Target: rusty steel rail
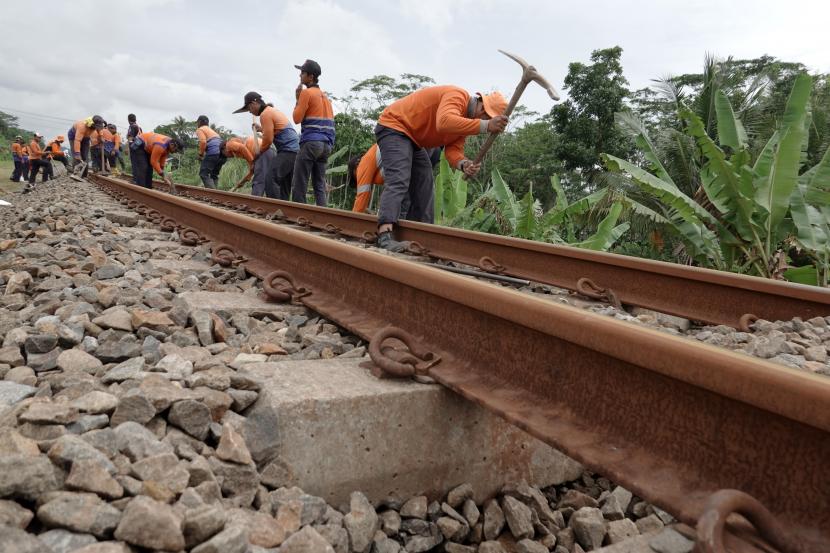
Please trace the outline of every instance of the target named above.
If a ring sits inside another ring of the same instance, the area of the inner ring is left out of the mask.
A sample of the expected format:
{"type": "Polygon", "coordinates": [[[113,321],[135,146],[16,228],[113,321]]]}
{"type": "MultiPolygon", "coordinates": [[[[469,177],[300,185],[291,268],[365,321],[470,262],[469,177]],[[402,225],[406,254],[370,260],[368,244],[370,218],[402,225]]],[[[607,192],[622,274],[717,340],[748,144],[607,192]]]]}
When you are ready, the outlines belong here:
{"type": "Polygon", "coordinates": [[[784,551],[815,553],[830,551],[830,480],[826,473],[830,454],[830,380],[764,361],[463,277],[309,233],[116,180],[96,178],[97,183],[166,228],[178,227],[183,240],[212,240],[217,263],[243,262],[248,271],[266,278],[265,288],[273,297],[292,298],[369,341],[376,372],[404,375],[420,372],[490,410],[690,524],[697,524],[705,544],[720,544],[742,535],[739,551],[759,551],[749,543],[762,539],[784,551]],[[725,518],[737,511],[756,524],[757,533],[725,518]],[[394,338],[409,345],[409,354],[384,347],[384,340],[394,338]]]}
{"type": "MultiPolygon", "coordinates": [[[[784,320],[830,315],[830,290],[809,286],[638,258],[401,220],[397,238],[417,243],[415,251],[436,258],[476,266],[485,271],[556,286],[613,303],[615,298],[623,304],[642,307],[710,324],[723,324],[746,330],[746,325],[755,319],[784,320]]],[[[272,214],[279,209],[286,219],[306,227],[369,241],[374,241],[377,221],[375,216],[191,186],[177,185],[179,194],[225,207],[242,209],[252,213],[272,214]]],[[[155,181],[155,187],[164,190],[168,189],[162,181],[155,181]]]]}

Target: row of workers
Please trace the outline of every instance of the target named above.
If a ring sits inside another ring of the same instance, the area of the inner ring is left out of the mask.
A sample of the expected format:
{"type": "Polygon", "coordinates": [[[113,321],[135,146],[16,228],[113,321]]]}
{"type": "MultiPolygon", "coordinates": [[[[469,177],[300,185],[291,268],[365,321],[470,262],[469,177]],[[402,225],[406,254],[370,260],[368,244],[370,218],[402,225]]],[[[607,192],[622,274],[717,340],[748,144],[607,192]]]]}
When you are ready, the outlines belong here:
{"type": "Polygon", "coordinates": [[[41,182],[54,178],[51,162],[53,160],[67,164],[67,160],[61,145],[64,140],[63,136],[58,136],[44,145],[42,140],[43,136],[35,132],[27,145],[22,136],[17,135],[11,145],[11,151],[13,163],[13,171],[9,179],[14,182],[20,182],[21,179],[28,182],[29,186],[25,191],[29,191],[34,184],[38,173],[43,170],[41,182]]]}

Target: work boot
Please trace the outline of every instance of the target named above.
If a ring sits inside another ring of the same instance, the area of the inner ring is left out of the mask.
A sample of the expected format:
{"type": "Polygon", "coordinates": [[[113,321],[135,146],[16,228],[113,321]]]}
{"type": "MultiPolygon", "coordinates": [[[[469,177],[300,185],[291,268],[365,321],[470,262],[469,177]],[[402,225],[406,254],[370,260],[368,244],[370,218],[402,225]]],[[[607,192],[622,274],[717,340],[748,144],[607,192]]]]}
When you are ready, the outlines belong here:
{"type": "Polygon", "coordinates": [[[406,251],[408,243],[394,240],[390,231],[378,233],[377,243],[377,247],[395,253],[400,253],[406,251]]]}

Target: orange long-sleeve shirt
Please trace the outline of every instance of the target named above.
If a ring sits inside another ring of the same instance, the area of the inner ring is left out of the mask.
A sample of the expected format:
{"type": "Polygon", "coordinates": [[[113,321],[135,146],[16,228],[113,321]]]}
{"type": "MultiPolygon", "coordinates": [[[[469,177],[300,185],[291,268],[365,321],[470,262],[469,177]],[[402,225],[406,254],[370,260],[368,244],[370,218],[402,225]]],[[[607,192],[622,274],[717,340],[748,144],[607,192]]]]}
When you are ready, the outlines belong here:
{"type": "Polygon", "coordinates": [[[445,155],[452,167],[457,168],[460,161],[464,159],[464,144],[467,136],[479,134],[481,127],[480,120],[466,117],[471,95],[462,88],[450,85],[444,85],[421,89],[393,103],[383,111],[378,121],[380,125],[396,130],[405,134],[420,146],[425,148],[445,146],[445,155]]]}
{"type": "Polygon", "coordinates": [[[213,138],[219,138],[219,135],[211,128],[207,125],[203,125],[196,130],[196,134],[198,139],[199,145],[199,155],[202,156],[205,154],[205,150],[207,145],[207,141],[213,138]]]}
{"type": "Polygon", "coordinates": [[[150,156],[150,163],[152,168],[160,175],[164,175],[164,168],[168,155],[168,148],[171,138],[162,134],[150,132],[146,132],[139,135],[143,141],[145,150],[150,156]]]}
{"type": "Polygon", "coordinates": [[[54,140],[47,145],[48,152],[50,156],[62,156],[64,155],[60,145],[54,140]]]}
{"type": "Polygon", "coordinates": [[[117,132],[113,134],[113,138],[114,148],[116,151],[120,150],[121,145],[122,141],[120,134],[117,132]]]}
{"type": "Polygon", "coordinates": [[[384,185],[384,178],[378,162],[378,147],[375,143],[363,156],[356,170],[356,195],[352,211],[357,212],[364,212],[367,210],[372,193],[372,185],[384,185]]]}
{"type": "Polygon", "coordinates": [[[300,123],[306,118],[317,118],[332,119],[334,118],[332,106],[326,94],[317,86],[302,89],[297,100],[297,103],[293,111],[293,117],[294,123],[300,123]]]}
{"type": "Polygon", "coordinates": [[[254,154],[255,146],[253,142],[253,138],[249,137],[244,143],[241,138],[233,137],[225,143],[225,156],[231,158],[238,158],[245,159],[249,167],[249,172],[243,180],[249,180],[253,174],[254,160],[254,154]]]}
{"type": "Polygon", "coordinates": [[[12,143],[12,152],[13,156],[18,158],[22,158],[23,154],[23,145],[20,144],[16,142],[12,143]]]}
{"type": "Polygon", "coordinates": [[[43,155],[43,151],[37,141],[33,139],[29,145],[29,156],[31,160],[36,160],[41,159],[43,155]]]}
{"type": "Polygon", "coordinates": [[[99,136],[99,132],[93,127],[87,126],[87,118],[76,122],[73,126],[75,131],[75,135],[73,143],[73,152],[81,152],[81,143],[83,139],[89,137],[91,138],[93,134],[97,137],[99,136]]]}
{"type": "Polygon", "coordinates": [[[262,136],[260,144],[260,153],[266,152],[273,142],[276,135],[285,128],[290,125],[290,122],[285,114],[275,108],[270,106],[266,106],[259,116],[262,129],[262,136]]]}

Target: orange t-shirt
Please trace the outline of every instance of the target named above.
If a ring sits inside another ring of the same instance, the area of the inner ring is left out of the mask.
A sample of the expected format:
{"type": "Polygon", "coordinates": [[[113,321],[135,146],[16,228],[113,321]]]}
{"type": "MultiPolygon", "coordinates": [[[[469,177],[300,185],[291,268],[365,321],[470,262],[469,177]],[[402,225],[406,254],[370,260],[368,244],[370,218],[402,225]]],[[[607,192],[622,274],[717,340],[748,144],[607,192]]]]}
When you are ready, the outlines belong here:
{"type": "Polygon", "coordinates": [[[464,147],[466,136],[479,134],[481,127],[481,120],[468,118],[466,114],[471,97],[469,93],[462,88],[450,85],[443,85],[421,89],[389,105],[382,113],[378,121],[380,125],[396,130],[405,134],[419,146],[426,148],[445,146],[445,155],[452,167],[457,167],[459,162],[464,159],[464,147]]]}
{"type": "Polygon", "coordinates": [[[164,174],[164,167],[169,152],[168,148],[171,138],[162,134],[150,132],[146,132],[139,135],[144,142],[144,149],[150,156],[150,163],[153,169],[160,175],[164,174]]]}
{"type": "Polygon", "coordinates": [[[373,144],[363,156],[356,170],[356,195],[352,211],[357,212],[364,212],[367,210],[371,197],[373,185],[384,185],[384,179],[379,162],[379,153],[378,144],[373,144]]]}

